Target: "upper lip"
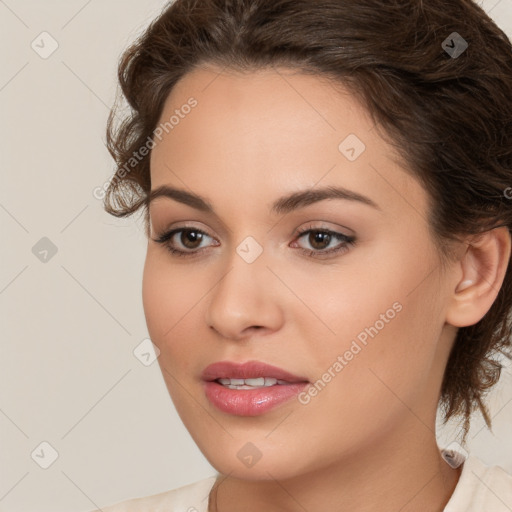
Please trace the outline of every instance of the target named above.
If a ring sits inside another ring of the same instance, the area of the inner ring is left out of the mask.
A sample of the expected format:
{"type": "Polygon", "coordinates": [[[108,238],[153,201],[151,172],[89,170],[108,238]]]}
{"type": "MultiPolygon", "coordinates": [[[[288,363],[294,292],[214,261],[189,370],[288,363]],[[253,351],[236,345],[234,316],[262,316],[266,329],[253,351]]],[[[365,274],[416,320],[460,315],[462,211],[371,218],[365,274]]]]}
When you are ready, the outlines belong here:
{"type": "Polygon", "coordinates": [[[289,382],[307,382],[306,378],[294,375],[281,368],[258,361],[250,361],[243,363],[237,363],[229,361],[221,361],[209,365],[202,371],[201,378],[206,381],[213,381],[222,378],[233,378],[246,379],[253,378],[268,377],[289,382]]]}

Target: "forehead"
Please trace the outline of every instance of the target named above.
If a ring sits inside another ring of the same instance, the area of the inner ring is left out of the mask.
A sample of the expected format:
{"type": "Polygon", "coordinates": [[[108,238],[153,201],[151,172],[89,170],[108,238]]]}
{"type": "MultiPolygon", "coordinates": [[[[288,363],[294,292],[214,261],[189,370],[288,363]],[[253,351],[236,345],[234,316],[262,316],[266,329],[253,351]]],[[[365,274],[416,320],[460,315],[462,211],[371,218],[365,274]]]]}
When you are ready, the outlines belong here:
{"type": "Polygon", "coordinates": [[[201,141],[214,141],[216,145],[210,145],[207,149],[235,153],[264,147],[273,151],[279,149],[279,153],[307,150],[310,145],[303,145],[307,141],[313,142],[320,137],[334,140],[348,127],[362,138],[374,126],[368,114],[348,92],[340,86],[336,87],[326,79],[285,69],[264,69],[250,72],[224,71],[209,67],[197,69],[183,77],[177,84],[167,99],[159,123],[164,123],[181,110],[189,110],[186,106],[192,97],[197,103],[190,113],[184,116],[164,137],[171,146],[185,141],[196,142],[198,149],[204,149],[201,141]]]}
{"type": "Polygon", "coordinates": [[[263,140],[269,141],[273,135],[280,134],[279,141],[287,137],[288,148],[298,136],[300,143],[308,131],[314,130],[313,136],[318,135],[331,136],[338,131],[345,130],[348,126],[362,137],[375,125],[367,112],[343,86],[318,75],[314,76],[283,68],[268,68],[243,72],[231,70],[222,70],[210,66],[196,69],[183,77],[176,85],[168,97],[161,115],[160,123],[165,123],[174,113],[178,113],[193,97],[198,103],[189,116],[200,120],[194,127],[193,133],[187,132],[186,126],[190,121],[172,129],[175,140],[182,133],[199,137],[215,135],[219,138],[250,136],[255,142],[263,140]]]}
{"type": "Polygon", "coordinates": [[[274,188],[277,194],[314,185],[322,180],[322,185],[334,184],[353,188],[384,201],[396,201],[408,197],[408,201],[421,207],[425,200],[423,188],[404,169],[392,147],[380,137],[368,112],[349,91],[323,77],[309,75],[283,68],[266,69],[243,73],[207,67],[194,70],[180,80],[167,99],[160,120],[161,126],[174,117],[172,127],[164,130],[151,155],[152,190],[166,183],[191,189],[204,196],[213,197],[207,190],[213,185],[234,184],[239,195],[257,195],[260,188],[268,195],[274,188]]]}

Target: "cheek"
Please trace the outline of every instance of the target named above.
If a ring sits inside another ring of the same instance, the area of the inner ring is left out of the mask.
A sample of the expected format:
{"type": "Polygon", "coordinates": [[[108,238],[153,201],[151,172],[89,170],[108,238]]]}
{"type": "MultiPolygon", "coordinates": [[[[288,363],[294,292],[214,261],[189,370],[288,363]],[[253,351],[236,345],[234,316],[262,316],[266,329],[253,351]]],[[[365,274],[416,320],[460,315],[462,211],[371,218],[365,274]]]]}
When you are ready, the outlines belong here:
{"type": "Polygon", "coordinates": [[[204,296],[207,289],[204,279],[191,279],[188,270],[184,271],[184,266],[171,263],[167,257],[159,251],[148,250],[143,272],[142,291],[143,306],[149,335],[152,341],[160,350],[159,363],[174,375],[190,372],[194,362],[194,358],[201,350],[200,324],[199,319],[203,317],[203,307],[204,296]]]}
{"type": "Polygon", "coordinates": [[[310,280],[297,277],[297,295],[308,297],[307,304],[319,316],[308,315],[309,322],[303,321],[301,332],[318,347],[321,343],[322,350],[310,351],[310,360],[315,362],[315,378],[334,383],[328,385],[329,393],[322,392],[327,400],[337,401],[342,396],[357,397],[361,404],[371,404],[379,410],[390,406],[392,401],[399,403],[394,393],[401,397],[414,399],[413,395],[427,382],[433,365],[442,323],[437,297],[435,274],[425,279],[433,265],[431,259],[395,254],[394,258],[384,257],[380,260],[383,264],[374,261],[374,266],[363,266],[360,272],[353,265],[343,278],[324,279],[313,288],[310,280]],[[330,377],[329,372],[337,377],[330,377]]]}
{"type": "Polygon", "coordinates": [[[191,306],[192,301],[197,300],[185,273],[179,271],[179,267],[171,265],[159,251],[148,249],[143,272],[142,289],[143,306],[147,325],[152,341],[162,350],[161,346],[165,340],[170,339],[191,306]]]}
{"type": "Polygon", "coordinates": [[[167,283],[165,276],[160,273],[155,257],[148,251],[145,262],[143,274],[142,287],[142,296],[144,312],[149,333],[153,343],[159,345],[159,341],[164,333],[170,326],[170,319],[167,315],[172,313],[172,311],[167,311],[166,303],[169,298],[169,293],[172,289],[167,283]]]}
{"type": "MultiPolygon", "coordinates": [[[[420,330],[422,322],[420,315],[426,314],[419,303],[402,297],[399,306],[388,313],[390,318],[387,324],[379,318],[378,313],[385,313],[389,304],[387,299],[382,302],[383,308],[375,301],[370,312],[366,308],[354,316],[347,316],[343,321],[333,324],[338,334],[337,338],[323,345],[323,351],[315,350],[310,353],[310,361],[314,361],[315,371],[313,383],[318,392],[310,398],[304,409],[303,424],[308,431],[315,431],[328,417],[333,436],[340,430],[346,437],[346,442],[339,445],[344,450],[348,445],[359,446],[363,439],[376,439],[408,418],[420,417],[428,421],[427,411],[421,409],[428,386],[435,349],[435,341],[426,330],[420,330]]],[[[304,397],[303,404],[309,397],[304,397]]]]}

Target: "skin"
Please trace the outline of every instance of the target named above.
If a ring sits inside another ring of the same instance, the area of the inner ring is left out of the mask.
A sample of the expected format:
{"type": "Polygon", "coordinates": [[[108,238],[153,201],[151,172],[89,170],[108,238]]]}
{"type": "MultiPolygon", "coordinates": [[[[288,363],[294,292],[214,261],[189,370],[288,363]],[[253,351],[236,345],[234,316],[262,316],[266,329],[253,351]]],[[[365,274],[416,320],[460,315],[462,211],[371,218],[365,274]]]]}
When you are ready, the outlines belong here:
{"type": "Polygon", "coordinates": [[[186,75],[170,93],[161,116],[163,123],[193,95],[199,104],[151,150],[152,191],[165,184],[197,194],[209,200],[216,214],[206,213],[171,198],[159,197],[150,203],[150,232],[143,278],[143,301],[149,334],[160,351],[159,362],[169,393],[185,426],[209,462],[225,477],[218,478],[217,507],[218,511],[348,511],[443,511],[461,474],[442,461],[435,437],[435,419],[444,368],[458,327],[475,324],[490,308],[502,283],[510,253],[510,236],[505,228],[490,231],[471,245],[472,239],[455,248],[456,258],[443,267],[427,224],[428,198],[424,189],[398,161],[390,145],[382,139],[366,111],[348,92],[316,77],[276,68],[243,73],[222,71],[212,66],[199,68],[186,75]],[[294,399],[258,417],[240,417],[219,411],[206,399],[200,375],[205,366],[220,360],[267,362],[315,383],[351,345],[352,341],[398,301],[402,308],[306,406],[294,399]],[[371,198],[379,208],[343,199],[322,200],[283,215],[270,212],[270,205],[289,192],[339,185],[371,198]],[[336,238],[315,244],[315,237],[296,236],[296,228],[325,229],[356,237],[355,244],[325,258],[306,254],[301,249],[321,251],[342,245],[336,238]],[[203,240],[195,243],[178,233],[173,239],[175,249],[203,252],[180,258],[153,240],[172,228],[191,227],[207,233],[203,240]],[[367,149],[351,163],[337,147],[351,133],[363,141],[367,149]],[[264,250],[250,265],[235,250],[250,235],[264,250]],[[252,442],[263,456],[249,468],[236,455],[247,442],[252,442]]]}

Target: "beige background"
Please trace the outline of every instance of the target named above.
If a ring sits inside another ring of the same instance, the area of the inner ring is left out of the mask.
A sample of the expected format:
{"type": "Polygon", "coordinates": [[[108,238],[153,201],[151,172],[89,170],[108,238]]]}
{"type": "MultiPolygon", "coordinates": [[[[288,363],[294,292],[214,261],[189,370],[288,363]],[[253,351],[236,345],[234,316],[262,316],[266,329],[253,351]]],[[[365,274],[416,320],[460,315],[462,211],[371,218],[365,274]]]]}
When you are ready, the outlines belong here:
{"type": "MultiPolygon", "coordinates": [[[[132,497],[156,493],[204,478],[214,473],[182,425],[167,394],[157,363],[145,367],[132,352],[147,336],[141,300],[141,277],[146,246],[141,219],[117,220],[103,212],[101,202],[93,197],[93,189],[104,184],[114,168],[103,143],[106,118],[114,98],[116,65],[121,51],[163,7],[163,0],[128,1],[114,0],[0,0],[0,29],[2,64],[0,72],[0,107],[1,111],[0,158],[3,182],[0,194],[0,221],[3,245],[0,273],[0,298],[2,335],[0,365],[0,512],[82,512],[132,497]],[[59,456],[46,470],[40,466],[50,463],[54,449],[59,456]],[[53,44],[59,47],[48,57],[53,44]]],[[[495,422],[494,435],[482,428],[482,421],[476,417],[469,439],[469,449],[489,464],[500,464],[512,473],[512,373],[509,369],[492,395],[491,410],[495,422]]],[[[512,37],[512,0],[488,0],[483,5],[504,30],[512,37]]],[[[454,428],[440,431],[439,444],[444,446],[457,439],[454,428]]]]}

